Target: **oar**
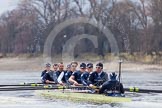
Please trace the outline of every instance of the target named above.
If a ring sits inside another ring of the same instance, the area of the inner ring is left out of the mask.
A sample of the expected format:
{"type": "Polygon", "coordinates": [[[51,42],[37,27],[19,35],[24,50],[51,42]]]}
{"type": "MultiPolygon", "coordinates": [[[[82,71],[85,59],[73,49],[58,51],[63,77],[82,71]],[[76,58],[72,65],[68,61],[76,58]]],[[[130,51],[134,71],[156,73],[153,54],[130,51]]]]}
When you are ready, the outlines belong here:
{"type": "Polygon", "coordinates": [[[0,85],[0,87],[15,86],[34,86],[32,87],[37,86],[43,86],[45,84],[28,84],[24,85],[16,84],[9,84],[5,85],[0,85]]]}
{"type": "Polygon", "coordinates": [[[129,88],[124,88],[125,91],[130,92],[144,93],[162,93],[162,90],[152,90],[144,89],[140,89],[136,87],[131,87],[129,88]]]}
{"type": "MultiPolygon", "coordinates": [[[[0,85],[0,87],[13,86],[34,86],[32,87],[39,86],[47,85],[49,84],[39,83],[21,83],[19,84],[12,84],[0,85]]],[[[56,85],[56,83],[48,83],[51,85],[56,85]]]]}
{"type": "Polygon", "coordinates": [[[43,86],[37,86],[33,87],[35,86],[31,86],[17,87],[6,87],[0,88],[0,91],[13,91],[26,90],[40,90],[51,89],[49,90],[54,89],[76,89],[80,90],[88,87],[84,86],[67,86],[53,85],[45,85],[43,86]]]}
{"type": "Polygon", "coordinates": [[[44,85],[46,86],[42,86],[28,87],[29,86],[23,87],[10,87],[0,88],[0,91],[14,91],[27,90],[39,90],[52,89],[65,89],[68,87],[64,86],[56,86],[48,85],[44,85]]]}
{"type": "MultiPolygon", "coordinates": [[[[144,93],[162,93],[162,90],[154,90],[144,89],[140,89],[137,87],[131,87],[129,88],[124,88],[125,91],[130,92],[144,93]]],[[[92,87],[82,86],[79,87],[75,86],[70,88],[81,88],[94,89],[99,89],[101,88],[96,86],[92,87]]]]}
{"type": "Polygon", "coordinates": [[[23,82],[21,83],[20,84],[20,85],[24,85],[33,84],[44,84],[41,82],[36,82],[38,83],[32,82],[28,83],[30,82],[23,82]]]}
{"type": "MultiPolygon", "coordinates": [[[[45,85],[41,86],[31,86],[17,87],[6,87],[0,88],[0,91],[12,91],[27,90],[41,90],[50,89],[48,90],[55,89],[79,89],[77,90],[86,89],[90,89],[90,87],[84,86],[67,86],[53,85],[45,85]]],[[[130,92],[145,93],[162,93],[162,90],[152,90],[144,89],[140,89],[136,87],[131,87],[129,88],[124,88],[125,91],[130,92]]],[[[93,88],[96,89],[98,88],[93,88]]]]}

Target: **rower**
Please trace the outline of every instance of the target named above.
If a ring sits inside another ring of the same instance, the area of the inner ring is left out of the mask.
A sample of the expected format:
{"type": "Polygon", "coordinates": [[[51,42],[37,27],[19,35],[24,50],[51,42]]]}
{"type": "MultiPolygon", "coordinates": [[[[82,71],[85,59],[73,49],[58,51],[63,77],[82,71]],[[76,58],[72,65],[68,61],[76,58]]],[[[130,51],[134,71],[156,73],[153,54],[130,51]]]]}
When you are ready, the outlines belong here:
{"type": "Polygon", "coordinates": [[[53,70],[55,73],[58,69],[58,64],[54,63],[56,64],[53,64],[53,70]]]}
{"type": "Polygon", "coordinates": [[[110,74],[110,81],[106,81],[101,87],[99,90],[99,94],[105,93],[106,92],[108,96],[113,96],[117,95],[124,94],[124,91],[123,84],[118,81],[116,77],[118,76],[114,73],[116,72],[114,72],[110,74]]]}
{"type": "Polygon", "coordinates": [[[68,64],[65,71],[66,73],[71,70],[71,64],[68,64]]]}
{"type": "Polygon", "coordinates": [[[96,86],[100,86],[105,82],[108,80],[108,74],[107,73],[103,71],[103,64],[102,63],[98,63],[97,65],[96,63],[96,71],[92,72],[89,76],[88,81],[89,86],[92,88],[96,86]]]}
{"type": "Polygon", "coordinates": [[[46,70],[42,71],[41,76],[42,78],[46,72],[49,71],[50,71],[51,65],[50,63],[47,63],[45,67],[45,69],[46,70]]]}
{"type": "Polygon", "coordinates": [[[63,84],[67,81],[65,81],[65,77],[64,64],[61,62],[60,64],[59,62],[58,69],[59,67],[58,71],[55,72],[54,77],[54,81],[60,84],[61,85],[65,85],[63,84]]]}
{"type": "Polygon", "coordinates": [[[67,73],[65,75],[65,79],[67,84],[70,85],[72,84],[68,81],[73,72],[75,72],[78,64],[77,62],[73,62],[70,64],[70,68],[71,67],[69,71],[67,71],[67,73]]]}
{"type": "Polygon", "coordinates": [[[93,64],[92,63],[88,63],[87,66],[87,72],[85,72],[81,75],[81,79],[82,83],[84,86],[88,86],[88,81],[89,73],[90,75],[93,71],[93,64]]]}
{"type": "Polygon", "coordinates": [[[47,63],[46,66],[46,70],[43,71],[41,77],[42,83],[47,83],[47,84],[51,83],[55,83],[53,79],[53,72],[54,71],[50,70],[51,66],[51,64],[47,63]]]}
{"type": "Polygon", "coordinates": [[[81,78],[81,74],[83,74],[86,70],[86,64],[85,63],[81,63],[80,66],[80,70],[79,71],[75,71],[71,76],[70,75],[69,82],[76,86],[82,86],[81,78]]]}
{"type": "Polygon", "coordinates": [[[77,68],[78,65],[78,62],[74,61],[73,62],[72,60],[71,65],[74,64],[75,64],[77,68]]]}

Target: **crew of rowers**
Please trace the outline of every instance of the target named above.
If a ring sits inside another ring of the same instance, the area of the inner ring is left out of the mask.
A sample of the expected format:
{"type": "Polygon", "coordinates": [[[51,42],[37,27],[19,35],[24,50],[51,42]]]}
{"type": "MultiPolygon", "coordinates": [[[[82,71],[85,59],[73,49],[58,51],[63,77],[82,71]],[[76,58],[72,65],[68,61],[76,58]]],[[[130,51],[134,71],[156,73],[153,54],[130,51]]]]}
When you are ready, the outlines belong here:
{"type": "Polygon", "coordinates": [[[45,68],[47,68],[42,72],[41,77],[42,83],[49,84],[53,84],[68,85],[83,86],[87,86],[91,88],[97,87],[101,88],[98,90],[99,94],[105,93],[105,91],[110,91],[113,93],[117,92],[123,94],[124,94],[124,92],[123,85],[117,80],[117,76],[114,72],[109,75],[109,78],[107,73],[103,71],[103,64],[101,63],[97,63],[96,65],[96,69],[94,72],[93,69],[94,68],[92,63],[84,64],[86,63],[82,63],[80,64],[80,68],[81,69],[77,70],[78,63],[76,62],[72,62],[71,64],[67,65],[66,70],[64,70],[64,65],[61,61],[61,63],[55,64],[53,66],[53,70],[51,70],[51,64],[47,63],[45,68]]]}

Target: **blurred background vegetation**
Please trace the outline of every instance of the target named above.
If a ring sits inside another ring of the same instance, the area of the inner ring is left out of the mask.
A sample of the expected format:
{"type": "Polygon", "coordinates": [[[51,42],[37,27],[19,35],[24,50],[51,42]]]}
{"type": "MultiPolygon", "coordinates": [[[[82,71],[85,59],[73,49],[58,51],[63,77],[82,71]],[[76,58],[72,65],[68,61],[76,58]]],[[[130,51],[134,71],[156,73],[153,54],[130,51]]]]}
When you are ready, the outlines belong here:
{"type": "MultiPolygon", "coordinates": [[[[104,27],[106,27],[111,30],[118,44],[120,52],[120,57],[126,60],[138,62],[162,64],[162,0],[21,0],[16,8],[10,11],[3,13],[0,17],[0,58],[8,56],[26,55],[30,57],[37,56],[41,55],[43,52],[44,44],[48,35],[49,35],[50,31],[60,23],[71,18],[86,17],[97,21],[95,22],[101,21],[104,27]]],[[[61,55],[62,51],[62,47],[68,39],[79,34],[85,34],[96,35],[98,39],[99,46],[96,50],[93,45],[91,41],[87,39],[82,39],[77,45],[75,49],[74,54],[75,58],[81,59],[92,60],[101,60],[99,59],[110,60],[116,56],[111,54],[111,50],[109,46],[109,41],[105,37],[103,33],[96,28],[91,25],[87,24],[75,24],[66,28],[59,33],[53,43],[52,51],[52,55],[55,56],[61,55]]]]}

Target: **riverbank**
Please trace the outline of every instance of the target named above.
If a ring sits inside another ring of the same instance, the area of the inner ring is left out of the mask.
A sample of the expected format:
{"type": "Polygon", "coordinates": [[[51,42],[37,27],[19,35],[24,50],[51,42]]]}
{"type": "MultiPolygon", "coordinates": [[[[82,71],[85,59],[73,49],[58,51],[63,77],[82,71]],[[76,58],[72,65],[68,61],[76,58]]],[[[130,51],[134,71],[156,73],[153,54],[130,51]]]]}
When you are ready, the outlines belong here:
{"type": "MultiPolygon", "coordinates": [[[[43,58],[41,57],[37,57],[31,58],[33,57],[28,58],[24,57],[16,57],[12,58],[8,57],[6,58],[1,58],[0,61],[0,70],[3,71],[42,71],[44,69],[44,65],[45,63],[43,62],[43,58]]],[[[154,71],[158,72],[156,71],[160,71],[162,70],[162,66],[157,64],[147,64],[134,62],[124,61],[122,65],[122,71],[133,71],[137,72],[144,71],[152,72],[154,71]]],[[[118,71],[118,61],[102,61],[104,64],[104,70],[109,71],[118,71]]],[[[86,63],[90,61],[83,61],[79,60],[79,62],[86,62],[86,63]]],[[[70,62],[71,61],[67,62],[64,64],[69,64],[70,62]]],[[[96,64],[98,62],[96,61],[92,63],[96,64]]]]}

